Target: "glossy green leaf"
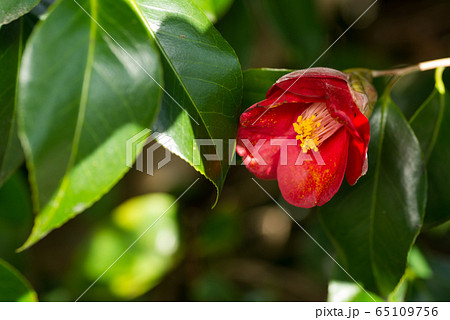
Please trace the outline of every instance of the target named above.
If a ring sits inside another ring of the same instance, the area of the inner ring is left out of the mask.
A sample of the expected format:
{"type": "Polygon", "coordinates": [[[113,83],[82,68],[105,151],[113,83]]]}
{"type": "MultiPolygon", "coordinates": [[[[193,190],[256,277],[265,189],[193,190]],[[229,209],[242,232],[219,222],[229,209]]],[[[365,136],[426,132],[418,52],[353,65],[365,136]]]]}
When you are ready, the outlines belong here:
{"type": "Polygon", "coordinates": [[[206,15],[211,22],[214,23],[218,21],[227,11],[233,3],[234,0],[194,0],[194,1],[202,10],[206,15]]]}
{"type": "Polygon", "coordinates": [[[259,68],[261,69],[248,69],[243,73],[244,79],[243,109],[246,109],[255,103],[265,99],[266,98],[266,94],[270,87],[282,76],[292,71],[293,70],[281,69],[259,68]]]}
{"type": "Polygon", "coordinates": [[[379,100],[379,104],[371,118],[371,139],[369,147],[369,168],[367,174],[353,187],[343,187],[334,199],[320,209],[321,223],[335,246],[345,269],[368,290],[378,293],[385,297],[389,295],[397,285],[405,271],[408,253],[420,230],[424,213],[426,197],[426,186],[425,171],[419,142],[398,108],[386,95],[379,100]]]}
{"type": "Polygon", "coordinates": [[[0,0],[0,25],[7,24],[12,21],[15,20],[24,15],[37,5],[41,0],[0,0]]]}
{"type": "Polygon", "coordinates": [[[428,180],[429,187],[428,194],[428,199],[424,223],[424,227],[429,228],[444,222],[450,219],[450,199],[448,189],[448,181],[450,181],[450,172],[447,170],[443,170],[450,162],[450,146],[449,142],[450,132],[450,95],[445,89],[442,79],[443,68],[436,71],[436,87],[430,96],[411,118],[410,123],[421,144],[424,153],[427,166],[428,180]]]}
{"type": "Polygon", "coordinates": [[[234,153],[234,142],[229,146],[229,139],[235,139],[242,95],[242,74],[238,60],[233,50],[214,27],[197,5],[190,0],[135,0],[136,5],[146,22],[149,30],[153,33],[163,57],[165,88],[168,94],[164,95],[161,111],[153,128],[157,133],[156,138],[162,145],[185,160],[214,183],[217,189],[217,197],[222,187],[229,167],[229,159],[234,153]],[[204,156],[208,154],[216,154],[220,157],[220,150],[214,146],[200,146],[193,139],[206,139],[207,143],[223,144],[223,156],[221,161],[208,161],[204,156]]]}
{"type": "Polygon", "coordinates": [[[73,1],[60,1],[54,5],[48,17],[37,26],[30,38],[24,53],[20,75],[19,114],[19,134],[26,153],[33,196],[33,203],[37,216],[32,234],[22,249],[32,245],[53,229],[58,227],[90,206],[108,191],[128,170],[126,159],[126,142],[152,123],[160,102],[160,89],[156,82],[161,83],[161,68],[157,51],[147,31],[132,9],[125,2],[113,0],[102,0],[90,1],[84,0],[77,3],[73,1]]]}
{"type": "Polygon", "coordinates": [[[174,205],[175,199],[172,195],[156,193],[133,198],[125,202],[115,209],[112,215],[112,225],[104,226],[95,232],[86,249],[86,258],[83,259],[84,263],[83,269],[87,277],[92,281],[96,280],[137,238],[141,237],[133,246],[128,253],[121,258],[99,281],[99,286],[105,285],[115,296],[128,299],[136,298],[154,287],[171,268],[176,261],[176,253],[180,243],[178,226],[176,216],[178,206],[174,205]]]}
{"type": "Polygon", "coordinates": [[[37,302],[37,296],[31,286],[28,282],[20,273],[7,263],[4,260],[0,259],[0,302],[37,302]]]}
{"type": "Polygon", "coordinates": [[[23,154],[17,134],[16,109],[16,93],[19,64],[21,59],[24,34],[23,18],[0,29],[0,69],[2,73],[0,79],[0,186],[4,183],[23,161],[23,154]]]}

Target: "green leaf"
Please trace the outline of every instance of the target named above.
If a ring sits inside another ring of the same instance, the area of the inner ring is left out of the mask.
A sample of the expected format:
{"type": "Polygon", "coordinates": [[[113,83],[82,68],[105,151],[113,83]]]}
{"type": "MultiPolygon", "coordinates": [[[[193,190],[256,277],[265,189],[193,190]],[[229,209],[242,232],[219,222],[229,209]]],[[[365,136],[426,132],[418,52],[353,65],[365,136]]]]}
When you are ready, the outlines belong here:
{"type": "Polygon", "coordinates": [[[125,2],[113,0],[78,1],[82,8],[73,1],[60,1],[54,5],[47,18],[36,27],[25,49],[20,76],[19,113],[19,135],[25,150],[33,195],[33,203],[37,216],[31,236],[21,249],[28,247],[90,206],[107,192],[128,170],[126,159],[126,141],[151,124],[156,115],[160,100],[160,89],[156,82],[161,83],[161,69],[158,53],[145,28],[131,8],[125,2]]]}
{"type": "Polygon", "coordinates": [[[16,270],[11,266],[4,261],[5,260],[0,259],[0,302],[37,302],[37,296],[35,292],[31,287],[27,280],[16,270]]]}
{"type": "Polygon", "coordinates": [[[405,271],[408,253],[422,225],[426,199],[426,180],[420,145],[411,129],[398,108],[386,94],[379,101],[379,106],[371,117],[371,139],[369,147],[369,167],[367,175],[361,178],[355,187],[344,187],[331,202],[319,209],[321,223],[335,246],[346,270],[367,289],[386,297],[395,289],[405,271]]]}
{"type": "Polygon", "coordinates": [[[282,76],[293,71],[294,70],[283,69],[279,69],[261,68],[259,69],[250,69],[246,70],[243,74],[244,78],[244,85],[243,106],[244,110],[249,107],[255,103],[263,100],[266,98],[266,94],[270,87],[282,76]]]}
{"type": "Polygon", "coordinates": [[[194,0],[194,1],[202,10],[206,15],[211,22],[214,23],[216,22],[226,13],[233,3],[233,0],[194,0]]]}
{"type": "Polygon", "coordinates": [[[0,26],[8,23],[24,15],[37,5],[41,0],[2,0],[0,3],[0,26]]]}
{"type": "Polygon", "coordinates": [[[450,172],[447,170],[443,170],[450,162],[450,147],[448,139],[450,136],[450,128],[448,124],[450,121],[450,95],[445,89],[442,79],[443,68],[436,71],[436,87],[430,96],[425,102],[417,111],[411,119],[410,124],[419,140],[423,150],[427,167],[429,189],[428,192],[428,199],[424,224],[425,228],[433,227],[450,219],[450,199],[448,195],[448,181],[450,181],[450,172]]]}
{"type": "Polygon", "coordinates": [[[158,284],[163,276],[169,271],[176,261],[176,253],[180,244],[179,233],[177,221],[177,206],[173,205],[175,201],[174,197],[168,194],[157,193],[133,198],[125,202],[115,209],[112,215],[112,223],[108,226],[104,226],[95,232],[88,246],[84,250],[86,257],[82,259],[83,263],[83,270],[87,278],[94,282],[105,270],[109,269],[100,280],[98,289],[101,290],[101,285],[105,285],[115,296],[127,299],[133,299],[143,294],[158,284]],[[136,242],[130,250],[129,254],[125,255],[110,269],[111,264],[137,239],[142,237],[141,241],[136,242]]]}
{"type": "Polygon", "coordinates": [[[153,128],[159,134],[155,137],[163,146],[182,158],[213,182],[217,190],[217,199],[224,182],[235,147],[233,142],[229,146],[229,139],[235,139],[242,95],[242,74],[238,60],[233,50],[214,27],[197,5],[190,0],[135,0],[135,4],[140,11],[154,37],[163,57],[165,88],[168,94],[164,95],[161,111],[153,128]],[[223,156],[221,161],[208,161],[204,155],[211,154],[221,155],[216,143],[223,145],[223,156]],[[196,143],[193,139],[205,139],[209,143],[215,142],[215,146],[205,147],[196,143]]]}
{"type": "Polygon", "coordinates": [[[16,93],[18,73],[22,52],[22,46],[24,39],[24,23],[22,19],[5,26],[0,29],[0,70],[2,70],[2,75],[0,78],[0,187],[20,165],[23,161],[23,154],[17,134],[16,109],[16,93]]]}

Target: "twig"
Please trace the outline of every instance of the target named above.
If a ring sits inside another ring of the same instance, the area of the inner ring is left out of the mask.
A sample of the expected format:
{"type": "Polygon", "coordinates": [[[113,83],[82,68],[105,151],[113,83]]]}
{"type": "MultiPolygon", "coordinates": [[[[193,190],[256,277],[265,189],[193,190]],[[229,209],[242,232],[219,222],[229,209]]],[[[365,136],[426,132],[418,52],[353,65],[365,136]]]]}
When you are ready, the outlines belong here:
{"type": "Polygon", "coordinates": [[[372,70],[371,72],[373,77],[392,76],[400,76],[414,72],[421,71],[431,70],[440,67],[450,67],[450,58],[444,58],[442,59],[432,60],[424,62],[419,63],[419,64],[402,68],[398,68],[389,70],[372,70]]]}

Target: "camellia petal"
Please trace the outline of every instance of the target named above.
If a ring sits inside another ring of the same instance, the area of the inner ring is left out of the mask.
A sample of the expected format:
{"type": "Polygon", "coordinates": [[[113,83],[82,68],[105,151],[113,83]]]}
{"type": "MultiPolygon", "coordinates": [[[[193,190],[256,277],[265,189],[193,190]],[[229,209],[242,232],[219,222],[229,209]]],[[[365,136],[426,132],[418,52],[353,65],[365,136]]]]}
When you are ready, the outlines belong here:
{"type": "Polygon", "coordinates": [[[324,142],[320,149],[320,159],[318,155],[314,156],[313,152],[309,151],[307,155],[303,154],[302,149],[298,146],[288,146],[287,165],[278,165],[277,176],[279,187],[283,196],[290,204],[301,207],[308,208],[318,205],[322,205],[330,200],[337,192],[343,180],[347,162],[347,154],[349,135],[345,128],[342,128],[331,137],[331,138],[324,142]]]}
{"type": "Polygon", "coordinates": [[[276,179],[276,170],[278,162],[279,152],[280,147],[272,139],[286,138],[295,134],[292,124],[296,120],[296,115],[304,111],[307,105],[299,104],[286,104],[281,108],[272,108],[268,110],[255,104],[246,111],[241,117],[238,135],[240,139],[236,149],[238,154],[242,157],[248,169],[259,178],[264,179],[276,179]]]}
{"type": "Polygon", "coordinates": [[[350,185],[354,185],[360,177],[366,173],[367,169],[367,150],[363,143],[353,138],[350,143],[348,153],[349,153],[346,174],[346,179],[350,185]]]}
{"type": "Polygon", "coordinates": [[[258,178],[267,180],[276,179],[277,167],[279,155],[279,147],[270,145],[269,140],[263,139],[265,140],[262,146],[258,149],[257,143],[254,144],[258,150],[257,149],[258,155],[252,154],[251,149],[250,150],[244,145],[237,145],[236,149],[238,154],[243,158],[243,161],[249,171],[253,173],[258,178]]]}

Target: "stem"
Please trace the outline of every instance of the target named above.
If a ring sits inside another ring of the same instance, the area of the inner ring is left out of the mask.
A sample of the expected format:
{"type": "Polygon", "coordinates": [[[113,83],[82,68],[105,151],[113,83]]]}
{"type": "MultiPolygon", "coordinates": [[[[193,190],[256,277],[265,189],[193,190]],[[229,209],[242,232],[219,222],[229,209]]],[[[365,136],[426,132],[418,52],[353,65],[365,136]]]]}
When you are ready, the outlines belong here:
{"type": "Polygon", "coordinates": [[[398,68],[389,70],[372,70],[371,72],[373,77],[392,76],[400,76],[414,72],[430,70],[435,69],[439,67],[450,67],[450,58],[444,58],[442,59],[432,60],[424,62],[419,63],[419,64],[406,67],[402,68],[398,68]]]}

